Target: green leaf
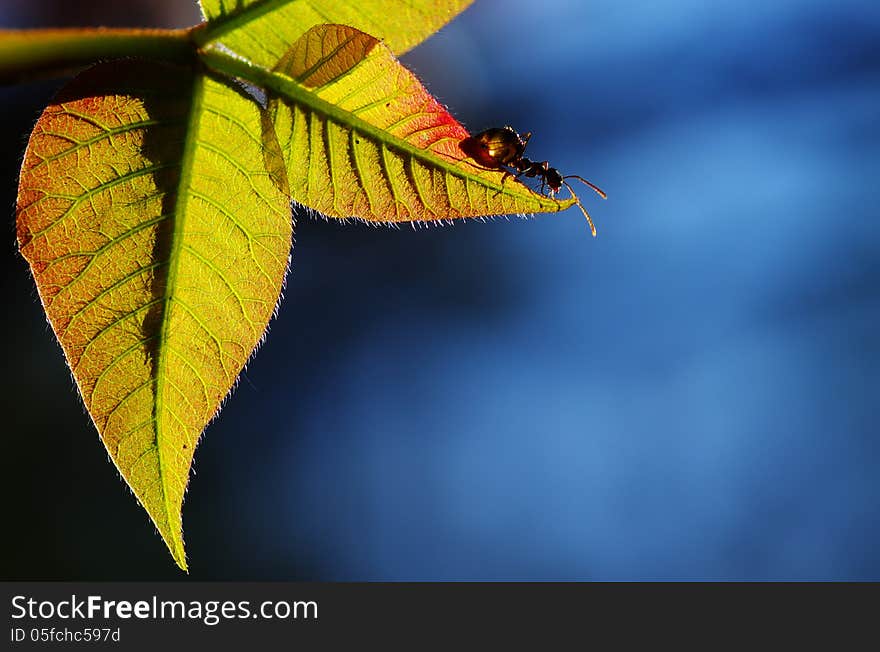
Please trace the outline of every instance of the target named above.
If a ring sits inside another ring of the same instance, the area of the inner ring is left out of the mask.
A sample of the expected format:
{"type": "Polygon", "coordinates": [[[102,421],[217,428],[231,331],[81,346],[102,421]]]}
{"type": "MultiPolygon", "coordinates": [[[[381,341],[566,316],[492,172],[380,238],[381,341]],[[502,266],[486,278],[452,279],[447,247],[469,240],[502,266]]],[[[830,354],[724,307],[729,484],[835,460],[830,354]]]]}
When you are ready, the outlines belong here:
{"type": "MultiPolygon", "coordinates": [[[[537,194],[502,169],[477,162],[465,149],[469,134],[392,55],[419,41],[468,3],[367,0],[359,4],[307,0],[206,3],[206,11],[217,20],[188,34],[195,43],[212,43],[184,57],[179,50],[187,41],[179,34],[144,40],[144,52],[164,51],[168,39],[176,66],[127,60],[98,66],[74,79],[44,111],[32,133],[22,168],[17,209],[17,231],[21,252],[30,263],[46,313],[61,344],[85,404],[114,463],[152,519],[180,568],[186,568],[181,509],[195,446],[263,335],[280,296],[291,241],[290,198],[329,216],[387,222],[448,220],[482,215],[562,211],[577,202],[537,194]],[[239,78],[267,91],[265,109],[231,79],[239,78]],[[392,44],[348,25],[322,23],[329,16],[371,27],[392,44]]],[[[112,38],[93,49],[81,33],[62,42],[77,44],[76,65],[89,52],[104,52],[112,38]]]]}
{"type": "Polygon", "coordinates": [[[213,49],[202,54],[208,64],[241,76],[270,90],[269,111],[273,118],[275,133],[265,134],[274,141],[276,134],[286,161],[292,199],[328,216],[388,222],[445,220],[486,215],[561,211],[573,205],[575,200],[558,200],[535,192],[502,170],[490,169],[475,162],[461,147],[469,134],[394,57],[390,50],[374,37],[345,25],[319,25],[308,31],[269,73],[213,49]]]}
{"type": "Polygon", "coordinates": [[[114,463],[152,519],[180,568],[186,568],[181,521],[181,508],[195,445],[265,332],[281,291],[291,240],[291,224],[282,167],[263,146],[259,105],[214,78],[161,64],[129,61],[98,65],[72,81],[43,112],[31,136],[22,168],[17,207],[17,233],[21,251],[31,266],[46,313],[61,344],[85,404],[114,463]]]}
{"type": "Polygon", "coordinates": [[[209,22],[196,38],[201,45],[207,45],[216,41],[258,65],[270,68],[285,54],[294,42],[313,26],[334,23],[355,27],[380,39],[395,53],[400,54],[420,43],[464,10],[474,0],[200,0],[203,15],[209,22]]]}

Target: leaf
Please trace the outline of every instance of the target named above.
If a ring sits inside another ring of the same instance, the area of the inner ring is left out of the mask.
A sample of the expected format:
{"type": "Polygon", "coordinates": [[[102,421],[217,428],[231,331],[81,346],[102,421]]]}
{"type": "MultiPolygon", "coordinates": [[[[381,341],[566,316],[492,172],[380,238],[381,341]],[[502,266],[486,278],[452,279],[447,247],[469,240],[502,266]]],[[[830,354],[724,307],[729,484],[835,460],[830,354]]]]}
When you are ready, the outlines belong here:
{"type": "Polygon", "coordinates": [[[181,506],[196,443],[264,333],[281,291],[291,240],[289,205],[275,164],[273,176],[268,173],[261,141],[261,117],[257,104],[211,77],[159,64],[129,61],[98,65],[69,83],[40,116],[29,141],[21,173],[17,211],[17,234],[22,254],[29,261],[45,310],[61,344],[85,404],[114,463],[152,519],[180,568],[186,569],[181,520],[181,506]]]}
{"type": "Polygon", "coordinates": [[[572,206],[575,200],[559,200],[536,193],[506,172],[481,166],[462,149],[470,134],[425,89],[415,76],[398,62],[388,48],[372,36],[343,25],[318,25],[307,32],[268,74],[215,50],[203,53],[205,60],[219,69],[234,72],[271,90],[269,109],[277,137],[288,166],[292,199],[331,217],[355,217],[372,221],[431,221],[488,215],[560,211],[572,206]]]}
{"type": "MultiPolygon", "coordinates": [[[[84,402],[113,461],[150,516],[180,567],[186,570],[181,509],[196,443],[263,335],[280,295],[291,241],[290,197],[326,215],[380,221],[430,221],[491,214],[560,211],[576,202],[539,195],[501,169],[490,169],[470,156],[468,133],[394,57],[391,50],[425,38],[429,29],[407,24],[430,9],[412,9],[407,20],[386,11],[410,6],[400,0],[366,0],[358,10],[386,32],[393,48],[352,26],[323,24],[307,27],[297,12],[322,6],[335,17],[352,9],[318,0],[235,2],[238,9],[187,35],[195,45],[221,33],[229,37],[192,52],[202,63],[187,58],[183,67],[130,61],[97,66],[71,82],[44,112],[31,135],[20,178],[17,233],[22,254],[30,263],[47,316],[60,342],[84,402]],[[300,34],[293,47],[271,60],[272,69],[228,50],[235,39],[269,57],[275,30],[283,30],[273,48],[293,33],[300,34]],[[265,109],[236,86],[234,77],[266,90],[265,109]],[[206,74],[205,65],[224,78],[206,74]]],[[[468,4],[423,3],[432,8],[468,4]]]]}
{"type": "Polygon", "coordinates": [[[216,41],[258,65],[271,68],[306,31],[316,25],[334,23],[349,25],[380,38],[393,52],[400,54],[420,43],[464,10],[474,0],[200,0],[203,15],[209,22],[203,33],[197,36],[200,44],[204,46],[216,41]]]}

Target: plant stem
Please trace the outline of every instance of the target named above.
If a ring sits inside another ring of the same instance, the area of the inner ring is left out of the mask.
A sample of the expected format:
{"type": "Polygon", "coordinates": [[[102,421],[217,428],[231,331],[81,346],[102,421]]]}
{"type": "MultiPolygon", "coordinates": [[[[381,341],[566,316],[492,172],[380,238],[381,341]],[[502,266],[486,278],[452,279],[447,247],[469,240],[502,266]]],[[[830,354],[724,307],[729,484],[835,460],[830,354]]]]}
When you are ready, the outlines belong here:
{"type": "Polygon", "coordinates": [[[63,76],[78,68],[100,60],[124,57],[142,57],[187,64],[193,60],[195,48],[190,39],[191,29],[167,30],[143,29],[74,28],[70,29],[0,30],[0,85],[14,83],[39,77],[63,76]]]}

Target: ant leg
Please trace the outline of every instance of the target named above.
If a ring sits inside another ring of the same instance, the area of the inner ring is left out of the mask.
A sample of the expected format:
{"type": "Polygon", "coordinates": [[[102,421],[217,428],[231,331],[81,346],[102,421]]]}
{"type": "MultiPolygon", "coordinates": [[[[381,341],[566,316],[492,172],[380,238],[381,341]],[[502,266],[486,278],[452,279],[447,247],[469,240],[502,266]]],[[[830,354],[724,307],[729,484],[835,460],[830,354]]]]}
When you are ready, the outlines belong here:
{"type": "Polygon", "coordinates": [[[575,201],[577,205],[587,220],[591,230],[592,236],[595,237],[597,236],[597,231],[593,222],[590,216],[586,210],[581,203],[579,197],[575,193],[572,188],[567,182],[563,181],[563,184],[567,187],[575,201]]]}
{"type": "Polygon", "coordinates": [[[503,174],[500,185],[501,185],[501,189],[500,189],[494,193],[493,197],[499,196],[503,191],[504,183],[508,177],[513,177],[515,180],[519,175],[514,176],[509,169],[505,168],[499,168],[503,170],[504,174],[503,174]]]}
{"type": "Polygon", "coordinates": [[[594,184],[583,178],[578,175],[567,175],[562,178],[564,179],[571,178],[575,178],[581,181],[586,185],[596,192],[598,195],[604,199],[608,199],[606,193],[594,184]]]}
{"type": "MultiPolygon", "coordinates": [[[[532,178],[540,176],[541,180],[541,186],[540,190],[541,194],[545,194],[545,188],[547,184],[546,176],[539,171],[535,171],[535,169],[531,167],[527,167],[519,171],[513,178],[518,180],[523,175],[529,178],[532,178]]],[[[553,194],[551,191],[551,196],[553,194]]]]}

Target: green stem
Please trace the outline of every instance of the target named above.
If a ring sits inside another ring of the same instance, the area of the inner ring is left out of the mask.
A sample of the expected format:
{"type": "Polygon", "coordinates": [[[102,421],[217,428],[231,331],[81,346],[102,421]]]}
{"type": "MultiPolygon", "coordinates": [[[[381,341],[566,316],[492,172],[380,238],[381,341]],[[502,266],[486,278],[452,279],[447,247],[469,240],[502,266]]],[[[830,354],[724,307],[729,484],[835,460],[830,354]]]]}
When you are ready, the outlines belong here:
{"type": "Polygon", "coordinates": [[[186,64],[193,60],[195,48],[190,40],[191,30],[75,28],[71,29],[0,30],[0,85],[14,83],[39,77],[59,76],[99,60],[126,57],[141,57],[186,64]]]}

